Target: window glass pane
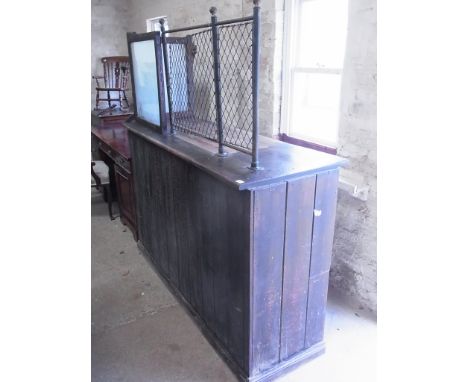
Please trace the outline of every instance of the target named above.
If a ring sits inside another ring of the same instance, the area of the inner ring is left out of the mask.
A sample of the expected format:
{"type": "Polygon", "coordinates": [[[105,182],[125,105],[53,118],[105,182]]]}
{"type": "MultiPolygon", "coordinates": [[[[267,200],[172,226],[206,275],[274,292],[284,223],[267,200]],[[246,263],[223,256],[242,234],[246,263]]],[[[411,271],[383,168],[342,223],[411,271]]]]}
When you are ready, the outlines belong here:
{"type": "Polygon", "coordinates": [[[160,124],[160,118],[159,101],[157,85],[157,76],[155,55],[154,40],[135,42],[131,44],[131,49],[133,68],[133,72],[135,88],[135,93],[138,117],[159,126],[160,124]]]}
{"type": "Polygon", "coordinates": [[[307,1],[302,1],[298,10],[298,42],[296,48],[297,61],[294,65],[302,67],[329,68],[342,68],[344,56],[346,38],[347,22],[347,0],[309,0],[307,1]]]}
{"type": "Polygon", "coordinates": [[[337,74],[309,73],[293,72],[292,81],[291,116],[289,123],[289,131],[291,135],[318,143],[323,145],[336,147],[338,128],[339,106],[340,98],[341,76],[337,74]]]}

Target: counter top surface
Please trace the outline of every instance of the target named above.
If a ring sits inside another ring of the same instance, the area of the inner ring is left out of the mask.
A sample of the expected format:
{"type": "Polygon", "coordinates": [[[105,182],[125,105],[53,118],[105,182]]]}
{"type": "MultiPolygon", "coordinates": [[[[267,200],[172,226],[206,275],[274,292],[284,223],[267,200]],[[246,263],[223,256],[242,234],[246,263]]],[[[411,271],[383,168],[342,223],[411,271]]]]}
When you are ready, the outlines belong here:
{"type": "Polygon", "coordinates": [[[303,176],[312,174],[346,165],[348,161],[341,157],[286,143],[266,137],[260,136],[259,145],[259,159],[262,170],[253,170],[249,168],[251,161],[250,155],[226,147],[228,157],[218,157],[217,152],[217,143],[201,138],[189,136],[179,133],[172,136],[165,136],[160,134],[153,129],[135,121],[125,122],[124,126],[133,133],[204,170],[214,176],[230,184],[240,190],[256,188],[303,176]]]}

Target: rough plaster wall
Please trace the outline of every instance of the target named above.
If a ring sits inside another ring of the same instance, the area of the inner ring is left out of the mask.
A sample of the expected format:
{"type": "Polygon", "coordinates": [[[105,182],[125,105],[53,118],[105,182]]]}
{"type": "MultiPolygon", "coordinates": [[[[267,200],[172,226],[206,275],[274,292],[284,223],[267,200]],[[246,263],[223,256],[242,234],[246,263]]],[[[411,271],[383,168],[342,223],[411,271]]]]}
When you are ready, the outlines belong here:
{"type": "Polygon", "coordinates": [[[376,200],[376,166],[376,89],[377,85],[376,70],[376,0],[349,0],[349,13],[347,49],[343,72],[341,111],[340,121],[338,154],[350,160],[349,172],[358,186],[364,190],[360,198],[368,200],[361,200],[342,190],[339,191],[331,277],[331,285],[345,292],[352,297],[356,304],[375,313],[376,309],[377,270],[376,245],[376,219],[377,215],[376,200]]]}
{"type": "MultiPolygon", "coordinates": [[[[128,29],[128,0],[92,0],[91,49],[91,73],[94,74],[102,75],[102,65],[100,61],[101,57],[124,55],[128,55],[126,37],[126,33],[128,29]]],[[[92,94],[91,99],[92,109],[95,105],[95,82],[92,78],[92,94]]],[[[131,90],[126,96],[131,97],[131,90]]]]}
{"type": "MultiPolygon", "coordinates": [[[[262,85],[260,89],[259,109],[260,119],[260,134],[271,136],[279,130],[279,115],[281,64],[281,50],[283,0],[262,0],[261,5],[261,36],[260,81],[262,85]],[[277,27],[279,18],[281,23],[280,28],[277,27]]],[[[129,0],[129,31],[142,33],[146,31],[146,19],[161,16],[168,16],[169,29],[207,23],[210,22],[209,8],[214,5],[218,10],[217,15],[219,20],[247,16],[252,14],[252,0],[224,0],[220,1],[210,0],[129,0]]]]}

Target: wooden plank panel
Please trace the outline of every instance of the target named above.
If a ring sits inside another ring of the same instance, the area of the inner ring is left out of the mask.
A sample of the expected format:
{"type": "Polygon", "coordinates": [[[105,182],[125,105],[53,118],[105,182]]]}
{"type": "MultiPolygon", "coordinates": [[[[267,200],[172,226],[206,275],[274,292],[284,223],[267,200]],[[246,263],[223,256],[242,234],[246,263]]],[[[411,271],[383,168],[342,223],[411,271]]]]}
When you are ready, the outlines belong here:
{"type": "Polygon", "coordinates": [[[322,340],[328,287],[328,276],[331,260],[336,209],[337,197],[338,175],[338,170],[335,170],[317,174],[315,198],[314,217],[310,268],[309,279],[309,288],[306,331],[305,344],[306,348],[311,346],[322,340]]]}
{"type": "Polygon", "coordinates": [[[189,216],[187,220],[187,227],[182,232],[182,226],[180,233],[182,241],[184,235],[190,234],[190,239],[186,242],[187,246],[182,255],[181,265],[180,269],[184,271],[187,290],[186,294],[194,308],[203,318],[204,306],[202,268],[202,261],[204,252],[203,247],[203,241],[199,234],[197,227],[201,227],[201,210],[198,205],[197,186],[196,182],[198,175],[197,169],[190,167],[188,169],[188,179],[186,196],[189,207],[187,211],[189,216]]]}
{"type": "Polygon", "coordinates": [[[252,317],[251,361],[250,368],[251,374],[256,374],[271,367],[279,362],[280,353],[281,292],[284,234],[286,187],[286,182],[254,190],[253,221],[253,266],[251,279],[252,317]]]}
{"type": "Polygon", "coordinates": [[[200,306],[195,306],[194,293],[200,293],[198,285],[194,285],[194,278],[196,278],[198,268],[193,267],[192,253],[195,246],[194,233],[193,229],[194,225],[193,215],[191,211],[191,207],[190,168],[181,162],[173,165],[175,180],[173,187],[174,198],[173,213],[173,219],[175,223],[174,231],[176,246],[175,245],[176,255],[176,260],[178,279],[178,288],[186,300],[193,305],[195,310],[199,312],[200,306]]]}
{"type": "Polygon", "coordinates": [[[196,216],[197,246],[201,262],[201,274],[203,289],[203,317],[221,341],[226,344],[228,350],[241,365],[245,365],[243,346],[247,340],[244,328],[247,328],[246,320],[248,316],[247,294],[248,288],[250,197],[248,192],[240,192],[228,187],[210,176],[196,170],[197,174],[194,180],[193,194],[196,199],[194,206],[194,215],[196,216]]]}
{"type": "Polygon", "coordinates": [[[220,222],[224,229],[223,238],[219,245],[221,250],[216,257],[216,267],[219,271],[214,283],[215,289],[216,312],[220,313],[219,318],[226,317],[218,323],[225,328],[224,332],[228,349],[245,369],[247,360],[244,356],[244,346],[248,338],[248,306],[249,260],[250,238],[250,195],[249,191],[239,192],[223,185],[223,210],[224,216],[220,222]]]}
{"type": "Polygon", "coordinates": [[[134,154],[132,163],[133,165],[134,183],[137,226],[139,234],[139,240],[148,248],[149,243],[147,231],[147,226],[145,222],[144,205],[145,207],[145,185],[147,184],[146,177],[146,172],[142,169],[146,168],[145,163],[144,153],[141,149],[141,139],[133,134],[129,132],[129,139],[130,149],[134,154]],[[134,165],[136,162],[138,166],[134,165]]]}
{"type": "Polygon", "coordinates": [[[161,152],[159,165],[161,169],[163,181],[164,197],[164,202],[160,209],[164,211],[164,225],[163,231],[165,235],[164,239],[166,243],[165,256],[169,278],[177,288],[178,285],[178,243],[175,231],[179,223],[175,217],[175,206],[181,202],[180,199],[184,192],[179,185],[182,175],[183,177],[184,164],[176,158],[169,159],[167,153],[161,152]]]}
{"type": "Polygon", "coordinates": [[[309,271],[311,244],[315,188],[315,176],[294,181],[288,182],[287,192],[285,234],[282,303],[281,338],[281,360],[285,360],[303,349],[306,328],[307,300],[309,285],[309,271]]]}
{"type": "Polygon", "coordinates": [[[315,197],[314,218],[310,273],[311,278],[324,272],[328,272],[330,268],[333,240],[337,198],[338,176],[338,171],[335,170],[317,174],[317,180],[315,197]]]}
{"type": "Polygon", "coordinates": [[[308,348],[323,340],[327,298],[329,273],[327,272],[311,280],[309,284],[308,313],[307,311],[307,323],[305,341],[305,347],[308,348]]]}
{"type": "Polygon", "coordinates": [[[146,151],[148,157],[145,170],[147,173],[147,186],[146,207],[144,213],[148,216],[147,220],[150,245],[150,254],[153,259],[159,266],[164,275],[168,276],[167,245],[165,226],[163,222],[167,221],[167,217],[165,213],[165,190],[166,186],[161,167],[158,165],[162,159],[159,151],[155,151],[151,146],[147,146],[146,151]],[[161,187],[162,183],[165,186],[161,187]]]}

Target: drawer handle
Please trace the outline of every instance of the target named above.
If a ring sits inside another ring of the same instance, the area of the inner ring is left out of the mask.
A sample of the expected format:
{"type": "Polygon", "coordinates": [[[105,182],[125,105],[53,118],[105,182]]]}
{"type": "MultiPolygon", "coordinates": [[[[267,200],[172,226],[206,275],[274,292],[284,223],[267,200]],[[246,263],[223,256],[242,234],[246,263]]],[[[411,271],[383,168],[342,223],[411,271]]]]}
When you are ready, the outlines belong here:
{"type": "Polygon", "coordinates": [[[314,216],[316,217],[320,217],[322,213],[322,211],[320,210],[314,209],[314,216]]]}

